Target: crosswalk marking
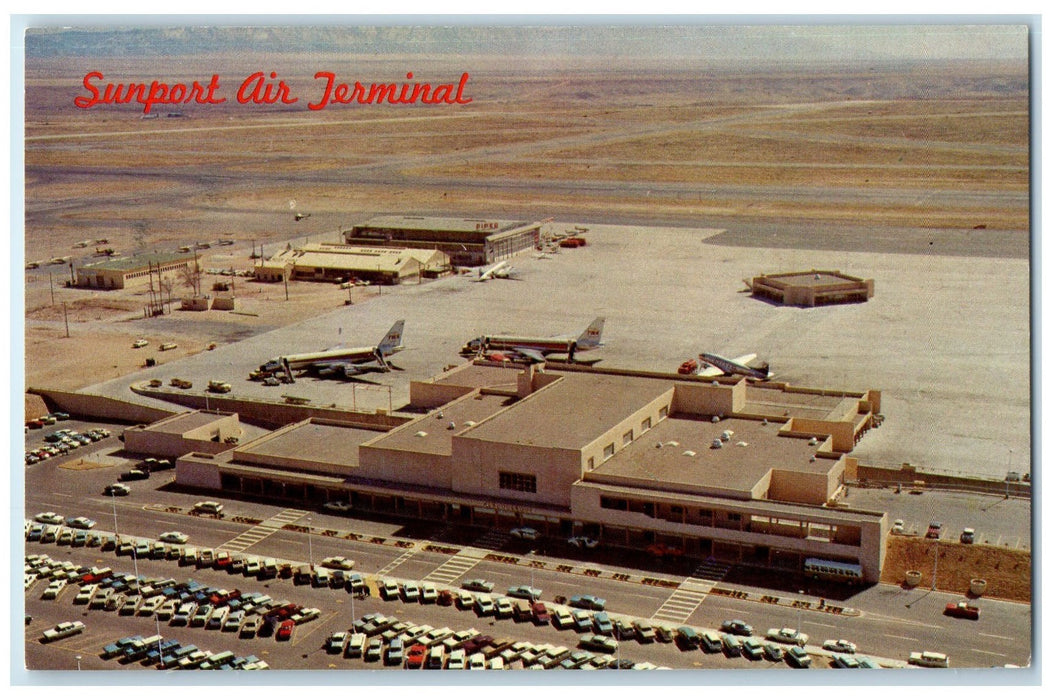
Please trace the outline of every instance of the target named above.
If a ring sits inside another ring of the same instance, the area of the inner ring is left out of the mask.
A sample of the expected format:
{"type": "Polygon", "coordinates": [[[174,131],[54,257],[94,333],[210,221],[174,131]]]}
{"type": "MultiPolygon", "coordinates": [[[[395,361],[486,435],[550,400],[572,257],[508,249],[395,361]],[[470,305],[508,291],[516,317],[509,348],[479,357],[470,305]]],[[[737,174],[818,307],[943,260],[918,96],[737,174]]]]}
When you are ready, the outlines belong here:
{"type": "Polygon", "coordinates": [[[693,613],[704,600],[717,582],[725,576],[730,567],[711,559],[707,559],[699,564],[690,577],[686,578],[680,585],[658,609],[654,614],[654,618],[682,624],[686,622],[693,613]]]}
{"type": "Polygon", "coordinates": [[[381,577],[389,573],[413,556],[415,555],[415,551],[410,550],[405,552],[386,566],[376,572],[376,577],[381,577]]]}
{"type": "Polygon", "coordinates": [[[449,584],[462,576],[481,561],[483,557],[471,556],[466,556],[463,554],[458,554],[452,557],[429,574],[426,579],[438,584],[449,584]]]}
{"type": "Polygon", "coordinates": [[[306,511],[293,509],[286,509],[235,537],[216,548],[228,551],[233,554],[241,553],[278,531],[286,524],[293,523],[310,513],[306,511]]]}

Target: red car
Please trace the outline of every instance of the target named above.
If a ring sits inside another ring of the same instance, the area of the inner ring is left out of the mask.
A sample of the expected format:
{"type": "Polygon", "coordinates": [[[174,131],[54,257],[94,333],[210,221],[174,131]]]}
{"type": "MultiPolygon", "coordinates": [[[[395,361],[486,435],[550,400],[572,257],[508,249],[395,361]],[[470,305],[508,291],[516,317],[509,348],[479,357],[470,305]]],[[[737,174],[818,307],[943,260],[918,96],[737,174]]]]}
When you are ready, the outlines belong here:
{"type": "Polygon", "coordinates": [[[543,602],[537,601],[531,605],[534,624],[539,625],[547,625],[550,621],[550,614],[547,610],[545,605],[543,602]]]}
{"type": "Polygon", "coordinates": [[[966,601],[954,603],[947,603],[944,614],[953,617],[975,620],[978,620],[980,615],[980,609],[966,601]]]}
{"type": "Polygon", "coordinates": [[[455,597],[452,591],[447,589],[444,589],[438,593],[437,604],[441,606],[449,606],[454,604],[455,597]]]}
{"type": "Polygon", "coordinates": [[[409,649],[406,656],[406,664],[408,668],[421,668],[427,654],[427,647],[422,644],[414,644],[409,649]]]}
{"type": "Polygon", "coordinates": [[[668,557],[678,557],[683,555],[683,550],[680,548],[675,546],[659,543],[655,543],[647,547],[647,553],[657,558],[668,557]]]}
{"type": "Polygon", "coordinates": [[[289,619],[283,621],[277,631],[276,636],[276,640],[283,641],[290,639],[296,623],[289,619]]]}

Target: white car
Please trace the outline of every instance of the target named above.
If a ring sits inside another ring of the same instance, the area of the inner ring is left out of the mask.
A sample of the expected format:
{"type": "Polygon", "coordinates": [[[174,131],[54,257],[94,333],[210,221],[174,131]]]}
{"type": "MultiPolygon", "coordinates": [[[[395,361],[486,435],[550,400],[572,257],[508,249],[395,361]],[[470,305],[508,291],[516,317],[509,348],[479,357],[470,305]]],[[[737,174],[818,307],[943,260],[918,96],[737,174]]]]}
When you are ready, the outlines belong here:
{"type": "Polygon", "coordinates": [[[86,517],[80,517],[72,518],[72,517],[67,520],[67,525],[73,528],[80,529],[90,529],[95,527],[96,521],[86,517]]]}
{"type": "Polygon", "coordinates": [[[801,646],[805,646],[808,640],[808,635],[792,628],[779,628],[781,629],[772,628],[767,631],[766,638],[774,641],[801,646]]]}
{"type": "Polygon", "coordinates": [[[836,640],[831,639],[825,641],[821,648],[839,653],[854,654],[857,650],[857,645],[847,640],[842,639],[836,640]]]}
{"type": "Polygon", "coordinates": [[[329,569],[346,570],[352,570],[355,564],[355,561],[346,557],[340,556],[332,556],[322,560],[321,565],[329,569]]]}
{"type": "Polygon", "coordinates": [[[133,342],[132,347],[136,349],[148,346],[148,341],[144,339],[138,339],[133,342]]]}
{"type": "Polygon", "coordinates": [[[61,525],[63,522],[63,517],[60,515],[53,512],[43,512],[35,515],[34,518],[37,522],[54,525],[61,525]]]}
{"type": "Polygon", "coordinates": [[[510,533],[513,537],[523,540],[534,541],[540,538],[539,532],[533,528],[527,527],[519,527],[511,530],[510,533]]]}
{"type": "Polygon", "coordinates": [[[161,534],[158,539],[163,542],[175,544],[184,544],[188,542],[189,538],[186,534],[176,531],[169,531],[161,534]]]}
{"type": "Polygon", "coordinates": [[[589,549],[593,549],[597,547],[599,543],[598,540],[583,536],[576,536],[568,539],[567,542],[571,545],[580,548],[589,549]]]}
{"type": "Polygon", "coordinates": [[[323,509],[338,512],[348,512],[352,510],[352,505],[344,501],[332,501],[324,503],[323,509]]]}

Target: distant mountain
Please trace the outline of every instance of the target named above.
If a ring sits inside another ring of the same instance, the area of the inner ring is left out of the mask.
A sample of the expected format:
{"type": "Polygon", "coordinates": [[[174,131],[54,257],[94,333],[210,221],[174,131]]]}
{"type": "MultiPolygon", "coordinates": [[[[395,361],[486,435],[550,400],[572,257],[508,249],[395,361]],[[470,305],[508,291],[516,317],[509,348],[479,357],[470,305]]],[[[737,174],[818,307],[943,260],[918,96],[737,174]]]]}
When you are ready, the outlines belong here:
{"type": "Polygon", "coordinates": [[[979,59],[1027,60],[1029,28],[1025,25],[829,25],[799,25],[755,25],[703,24],[705,18],[668,25],[630,23],[633,18],[579,18],[577,25],[551,25],[552,18],[537,17],[536,24],[513,26],[492,17],[471,25],[452,23],[463,20],[454,17],[446,25],[338,26],[219,26],[39,27],[25,31],[26,57],[143,57],[232,52],[392,54],[425,55],[570,56],[628,59],[742,61],[877,61],[979,59]]]}

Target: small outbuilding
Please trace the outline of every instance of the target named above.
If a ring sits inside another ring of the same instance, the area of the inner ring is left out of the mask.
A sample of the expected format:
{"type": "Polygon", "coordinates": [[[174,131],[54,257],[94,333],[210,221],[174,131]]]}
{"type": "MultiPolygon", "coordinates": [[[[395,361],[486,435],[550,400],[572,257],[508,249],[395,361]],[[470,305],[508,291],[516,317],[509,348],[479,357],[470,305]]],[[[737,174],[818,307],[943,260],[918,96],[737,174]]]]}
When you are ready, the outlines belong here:
{"type": "Polygon", "coordinates": [[[865,302],[874,295],[874,281],[842,273],[838,270],[813,270],[807,271],[778,273],[770,275],[761,275],[745,281],[754,296],[770,299],[780,304],[795,306],[810,307],[823,305],[865,302]]]}

